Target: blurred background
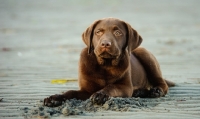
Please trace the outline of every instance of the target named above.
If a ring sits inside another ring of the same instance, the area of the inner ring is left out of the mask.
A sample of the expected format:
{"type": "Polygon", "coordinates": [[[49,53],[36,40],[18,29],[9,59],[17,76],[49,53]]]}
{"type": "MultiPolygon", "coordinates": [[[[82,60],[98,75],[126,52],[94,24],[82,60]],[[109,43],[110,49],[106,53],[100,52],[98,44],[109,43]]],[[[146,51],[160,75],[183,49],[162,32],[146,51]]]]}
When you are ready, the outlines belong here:
{"type": "Polygon", "coordinates": [[[134,29],[136,29],[143,38],[142,46],[145,47],[153,53],[160,62],[164,77],[176,82],[199,82],[200,75],[198,67],[200,64],[199,60],[200,56],[200,44],[199,40],[200,36],[200,0],[142,0],[87,0],[33,0],[0,0],[0,80],[5,82],[9,80],[16,82],[31,80],[34,81],[48,81],[55,78],[78,78],[78,65],[79,55],[82,49],[86,46],[82,41],[81,36],[84,30],[92,23],[96,20],[107,17],[115,17],[130,23],[134,29]]]}

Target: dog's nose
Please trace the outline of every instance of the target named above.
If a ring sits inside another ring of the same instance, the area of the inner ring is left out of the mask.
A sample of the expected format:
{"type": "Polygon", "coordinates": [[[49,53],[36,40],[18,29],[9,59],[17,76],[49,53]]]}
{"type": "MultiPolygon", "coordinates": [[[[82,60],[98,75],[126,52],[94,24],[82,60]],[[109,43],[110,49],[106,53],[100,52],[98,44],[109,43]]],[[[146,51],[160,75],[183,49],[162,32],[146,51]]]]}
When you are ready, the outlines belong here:
{"type": "Polygon", "coordinates": [[[101,47],[110,47],[111,46],[111,42],[106,40],[103,40],[101,43],[101,47]]]}

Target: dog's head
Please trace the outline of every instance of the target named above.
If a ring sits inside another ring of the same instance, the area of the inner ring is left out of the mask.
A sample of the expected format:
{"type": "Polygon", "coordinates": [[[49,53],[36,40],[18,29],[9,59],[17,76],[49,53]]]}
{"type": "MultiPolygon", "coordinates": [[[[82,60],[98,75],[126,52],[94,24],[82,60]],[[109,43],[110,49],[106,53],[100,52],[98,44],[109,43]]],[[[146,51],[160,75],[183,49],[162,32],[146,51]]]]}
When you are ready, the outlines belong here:
{"type": "Polygon", "coordinates": [[[127,23],[118,19],[112,18],[107,18],[99,20],[96,21],[91,25],[86,30],[82,35],[82,38],[85,44],[87,45],[89,55],[93,50],[97,58],[100,58],[101,60],[112,59],[118,59],[127,48],[128,50],[129,55],[130,54],[132,50],[133,50],[139,46],[141,44],[142,40],[141,36],[127,23]]]}

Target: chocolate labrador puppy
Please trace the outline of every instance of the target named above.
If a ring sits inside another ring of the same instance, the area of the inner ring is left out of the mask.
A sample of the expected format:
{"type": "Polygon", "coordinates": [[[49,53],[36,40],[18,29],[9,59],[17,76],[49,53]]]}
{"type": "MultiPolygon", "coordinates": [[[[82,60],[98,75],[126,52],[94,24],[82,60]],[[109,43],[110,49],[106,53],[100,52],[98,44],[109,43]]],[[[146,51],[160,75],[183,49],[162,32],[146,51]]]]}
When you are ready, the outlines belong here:
{"type": "Polygon", "coordinates": [[[143,39],[129,24],[121,20],[113,18],[107,18],[95,21],[92,25],[90,25],[82,35],[82,38],[87,47],[83,49],[80,56],[79,69],[79,84],[80,90],[70,90],[63,94],[57,95],[53,95],[49,97],[44,99],[44,105],[51,107],[53,107],[61,105],[63,101],[74,98],[84,100],[90,98],[92,102],[98,104],[102,104],[106,101],[111,97],[140,97],[144,98],[146,97],[155,98],[163,96],[168,92],[168,86],[173,86],[175,83],[163,79],[159,65],[159,64],[155,57],[148,51],[144,48],[138,47],[141,43],[143,39]]]}

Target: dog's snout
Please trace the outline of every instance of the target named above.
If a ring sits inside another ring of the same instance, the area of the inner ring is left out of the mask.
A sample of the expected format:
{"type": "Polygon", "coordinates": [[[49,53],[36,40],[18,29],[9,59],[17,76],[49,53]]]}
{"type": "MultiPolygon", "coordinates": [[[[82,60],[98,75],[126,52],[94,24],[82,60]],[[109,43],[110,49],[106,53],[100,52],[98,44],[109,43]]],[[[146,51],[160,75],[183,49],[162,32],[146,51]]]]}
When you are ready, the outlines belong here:
{"type": "Polygon", "coordinates": [[[101,47],[110,47],[111,46],[111,42],[106,40],[103,40],[101,43],[101,47]]]}

